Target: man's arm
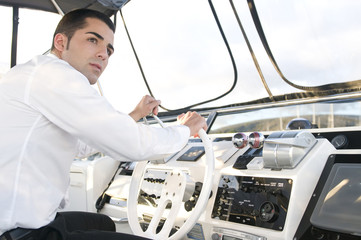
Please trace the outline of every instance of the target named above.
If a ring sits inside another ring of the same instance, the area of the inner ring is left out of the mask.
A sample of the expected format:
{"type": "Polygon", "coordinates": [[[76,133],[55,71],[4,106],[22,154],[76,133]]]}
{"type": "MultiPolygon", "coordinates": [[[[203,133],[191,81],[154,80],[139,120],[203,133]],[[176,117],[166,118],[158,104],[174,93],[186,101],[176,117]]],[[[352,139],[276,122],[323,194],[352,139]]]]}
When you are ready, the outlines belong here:
{"type": "MultiPolygon", "coordinates": [[[[141,100],[135,108],[129,115],[137,122],[138,121],[142,118],[150,114],[151,113],[155,115],[159,114],[158,113],[158,106],[160,105],[160,101],[156,100],[152,97],[148,95],[145,95],[141,100]]],[[[190,136],[197,136],[199,130],[202,128],[207,131],[207,125],[205,119],[197,113],[193,111],[194,112],[187,112],[185,115],[184,113],[178,116],[177,119],[179,124],[187,126],[190,130],[190,136]]]]}

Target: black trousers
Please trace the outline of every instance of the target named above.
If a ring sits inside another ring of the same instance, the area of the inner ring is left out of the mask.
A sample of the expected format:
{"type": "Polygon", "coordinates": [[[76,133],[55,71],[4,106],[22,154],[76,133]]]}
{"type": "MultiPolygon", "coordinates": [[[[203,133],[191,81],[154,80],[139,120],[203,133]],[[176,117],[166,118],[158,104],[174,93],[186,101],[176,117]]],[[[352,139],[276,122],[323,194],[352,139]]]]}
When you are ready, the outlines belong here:
{"type": "Polygon", "coordinates": [[[108,216],[100,214],[95,213],[81,212],[62,212],[57,214],[56,218],[48,225],[36,230],[34,230],[36,235],[29,239],[34,240],[119,240],[123,239],[136,240],[142,240],[146,238],[144,238],[132,235],[120,233],[115,232],[115,224],[108,216]]]}

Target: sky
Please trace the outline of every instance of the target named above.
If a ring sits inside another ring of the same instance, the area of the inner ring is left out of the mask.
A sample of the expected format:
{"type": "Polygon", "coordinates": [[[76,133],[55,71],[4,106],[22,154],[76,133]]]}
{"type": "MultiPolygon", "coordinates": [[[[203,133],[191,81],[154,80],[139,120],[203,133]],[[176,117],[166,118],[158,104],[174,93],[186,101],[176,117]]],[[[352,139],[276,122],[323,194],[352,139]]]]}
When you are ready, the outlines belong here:
{"type": "MultiPolygon", "coordinates": [[[[123,9],[125,20],[146,77],[155,97],[162,101],[162,105],[169,109],[180,108],[216,97],[228,91],[232,85],[235,77],[230,58],[207,1],[186,0],[182,1],[168,0],[132,0],[123,9]]],[[[279,66],[287,78],[301,85],[312,86],[329,83],[361,79],[361,17],[359,13],[361,9],[361,1],[311,0],[258,0],[256,5],[267,39],[279,66]]],[[[115,53],[100,80],[104,95],[119,111],[130,112],[144,94],[148,94],[119,15],[115,40],[115,53]]],[[[263,87],[229,2],[222,0],[212,0],[233,53],[237,67],[238,81],[234,91],[218,101],[200,107],[217,106],[246,101],[268,96],[263,87]]],[[[26,62],[35,55],[41,54],[50,48],[52,35],[60,16],[56,14],[20,9],[18,63],[26,62]]],[[[261,67],[262,72],[268,82],[272,94],[277,95],[286,92],[300,91],[285,84],[277,74],[265,53],[251,19],[246,1],[234,1],[235,6],[261,67]]],[[[0,76],[9,68],[10,58],[12,9],[7,7],[0,7],[0,16],[2,37],[0,39],[0,76]]]]}

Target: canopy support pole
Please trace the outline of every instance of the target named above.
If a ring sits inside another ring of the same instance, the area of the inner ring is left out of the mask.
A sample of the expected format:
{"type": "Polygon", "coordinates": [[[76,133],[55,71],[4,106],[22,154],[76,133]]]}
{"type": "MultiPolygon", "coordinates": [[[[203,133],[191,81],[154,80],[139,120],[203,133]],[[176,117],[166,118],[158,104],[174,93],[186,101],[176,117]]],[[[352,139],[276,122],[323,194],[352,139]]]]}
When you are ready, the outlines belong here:
{"type": "Polygon", "coordinates": [[[11,66],[9,67],[12,67],[16,65],[17,55],[17,42],[18,34],[19,16],[19,7],[15,6],[13,8],[13,29],[12,38],[11,55],[11,66]]]}

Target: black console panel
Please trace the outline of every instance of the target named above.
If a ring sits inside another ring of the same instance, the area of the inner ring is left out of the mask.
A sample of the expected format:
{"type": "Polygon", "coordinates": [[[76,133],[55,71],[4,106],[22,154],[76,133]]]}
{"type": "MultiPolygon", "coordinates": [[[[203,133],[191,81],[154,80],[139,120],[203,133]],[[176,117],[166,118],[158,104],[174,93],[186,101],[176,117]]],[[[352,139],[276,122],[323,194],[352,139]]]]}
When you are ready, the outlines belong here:
{"type": "Polygon", "coordinates": [[[361,239],[361,204],[359,200],[361,195],[361,155],[357,154],[337,154],[335,155],[330,155],[312,196],[306,209],[293,239],[300,240],[357,240],[361,239]]]}
{"type": "Polygon", "coordinates": [[[224,175],[220,180],[215,202],[212,213],[212,218],[231,222],[250,225],[275,230],[282,231],[284,227],[290,196],[292,185],[292,179],[268,178],[241,176],[236,176],[224,175]]]}

